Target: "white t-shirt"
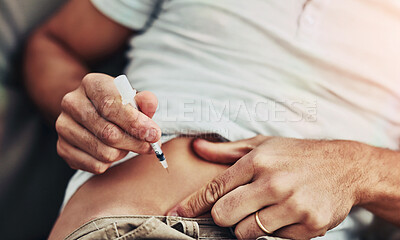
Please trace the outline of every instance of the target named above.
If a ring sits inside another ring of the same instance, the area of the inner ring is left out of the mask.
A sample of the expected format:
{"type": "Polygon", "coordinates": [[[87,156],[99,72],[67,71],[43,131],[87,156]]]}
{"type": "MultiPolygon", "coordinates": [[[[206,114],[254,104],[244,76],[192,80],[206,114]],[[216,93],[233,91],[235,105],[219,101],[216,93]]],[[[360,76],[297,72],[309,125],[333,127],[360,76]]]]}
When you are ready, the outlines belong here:
{"type": "MultiPolygon", "coordinates": [[[[126,71],[133,87],[154,92],[159,99],[160,105],[154,119],[165,134],[190,134],[209,132],[217,133],[232,141],[250,137],[259,134],[303,138],[344,139],[354,140],[381,147],[397,149],[399,144],[400,128],[400,1],[396,0],[164,0],[92,0],[95,6],[107,16],[125,26],[143,32],[131,40],[132,48],[128,54],[130,61],[126,71]]],[[[365,211],[359,210],[349,217],[337,228],[327,234],[323,239],[350,239],[350,235],[361,226],[360,222],[369,223],[371,218],[365,211]],[[357,219],[356,214],[365,216],[357,219]]]]}
{"type": "Polygon", "coordinates": [[[334,0],[285,0],[171,0],[167,1],[147,0],[93,0],[95,6],[107,16],[128,27],[142,30],[143,34],[132,39],[132,49],[128,55],[131,60],[126,71],[134,87],[140,90],[150,90],[159,97],[160,107],[154,118],[166,132],[207,131],[217,132],[229,139],[235,140],[259,134],[306,138],[323,138],[356,140],[381,147],[398,148],[400,131],[400,2],[395,0],[334,0]]]}

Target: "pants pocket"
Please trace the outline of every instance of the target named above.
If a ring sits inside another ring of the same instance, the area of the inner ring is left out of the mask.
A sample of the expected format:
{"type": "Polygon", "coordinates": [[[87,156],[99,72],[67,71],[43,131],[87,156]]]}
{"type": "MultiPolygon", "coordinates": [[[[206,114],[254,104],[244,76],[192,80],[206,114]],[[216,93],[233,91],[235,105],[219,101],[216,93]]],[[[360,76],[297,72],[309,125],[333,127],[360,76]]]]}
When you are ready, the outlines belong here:
{"type": "Polygon", "coordinates": [[[184,222],[178,222],[171,226],[169,226],[155,217],[151,217],[147,219],[143,219],[143,222],[140,224],[136,224],[128,222],[114,222],[106,226],[105,227],[89,233],[76,239],[83,240],[118,240],[145,239],[171,239],[188,240],[197,239],[198,233],[198,227],[197,223],[193,222],[188,223],[184,222]]]}

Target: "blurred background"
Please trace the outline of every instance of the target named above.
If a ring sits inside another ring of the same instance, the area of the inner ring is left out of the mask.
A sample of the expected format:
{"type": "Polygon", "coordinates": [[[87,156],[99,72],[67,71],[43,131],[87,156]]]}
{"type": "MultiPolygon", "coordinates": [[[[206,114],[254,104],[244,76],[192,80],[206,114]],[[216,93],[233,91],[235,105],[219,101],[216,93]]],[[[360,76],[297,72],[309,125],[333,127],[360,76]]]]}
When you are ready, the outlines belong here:
{"type": "Polygon", "coordinates": [[[49,231],[57,216],[67,182],[73,172],[57,155],[56,146],[57,135],[51,124],[42,119],[25,93],[22,78],[22,60],[25,41],[33,29],[60,7],[65,0],[0,0],[0,135],[0,230],[2,239],[46,239],[49,231]]]}
{"type": "MultiPolygon", "coordinates": [[[[56,149],[57,136],[53,124],[46,121],[40,114],[26,93],[23,84],[22,63],[24,48],[27,39],[34,29],[58,10],[67,0],[0,0],[0,227],[1,239],[46,239],[58,213],[68,181],[74,172],[57,154],[56,149]]],[[[125,64],[125,58],[122,51],[114,57],[100,64],[94,70],[114,75],[121,72],[125,64]]]]}

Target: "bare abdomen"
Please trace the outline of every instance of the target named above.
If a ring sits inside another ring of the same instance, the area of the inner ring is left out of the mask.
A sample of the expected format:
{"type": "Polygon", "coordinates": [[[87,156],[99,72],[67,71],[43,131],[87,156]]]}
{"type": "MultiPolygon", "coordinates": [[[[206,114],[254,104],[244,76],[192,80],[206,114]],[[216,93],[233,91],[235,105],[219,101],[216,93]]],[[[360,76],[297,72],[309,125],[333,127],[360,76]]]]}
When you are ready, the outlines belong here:
{"type": "Polygon", "coordinates": [[[163,150],[167,158],[169,166],[169,174],[162,168],[154,154],[138,156],[110,169],[106,173],[94,177],[84,184],[74,195],[65,207],[54,227],[49,239],[61,239],[74,230],[85,223],[97,217],[119,215],[163,215],[178,202],[197,190],[222,171],[228,166],[207,162],[198,158],[191,150],[191,138],[177,138],[163,145],[163,150]]]}

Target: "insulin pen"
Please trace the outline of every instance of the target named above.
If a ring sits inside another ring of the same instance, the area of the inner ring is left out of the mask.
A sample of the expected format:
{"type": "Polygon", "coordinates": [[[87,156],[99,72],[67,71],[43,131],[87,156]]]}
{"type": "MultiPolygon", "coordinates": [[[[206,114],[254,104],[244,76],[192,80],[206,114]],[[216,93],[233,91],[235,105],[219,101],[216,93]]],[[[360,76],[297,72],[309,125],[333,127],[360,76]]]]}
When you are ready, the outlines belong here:
{"type": "MultiPolygon", "coordinates": [[[[139,109],[138,108],[137,104],[134,98],[136,94],[136,90],[132,88],[132,87],[129,82],[127,77],[125,75],[121,75],[114,79],[114,83],[116,86],[122,99],[122,105],[131,104],[135,109],[139,109]]],[[[168,165],[165,157],[158,143],[150,143],[150,144],[154,151],[162,166],[169,172],[168,169],[168,165]]]]}

